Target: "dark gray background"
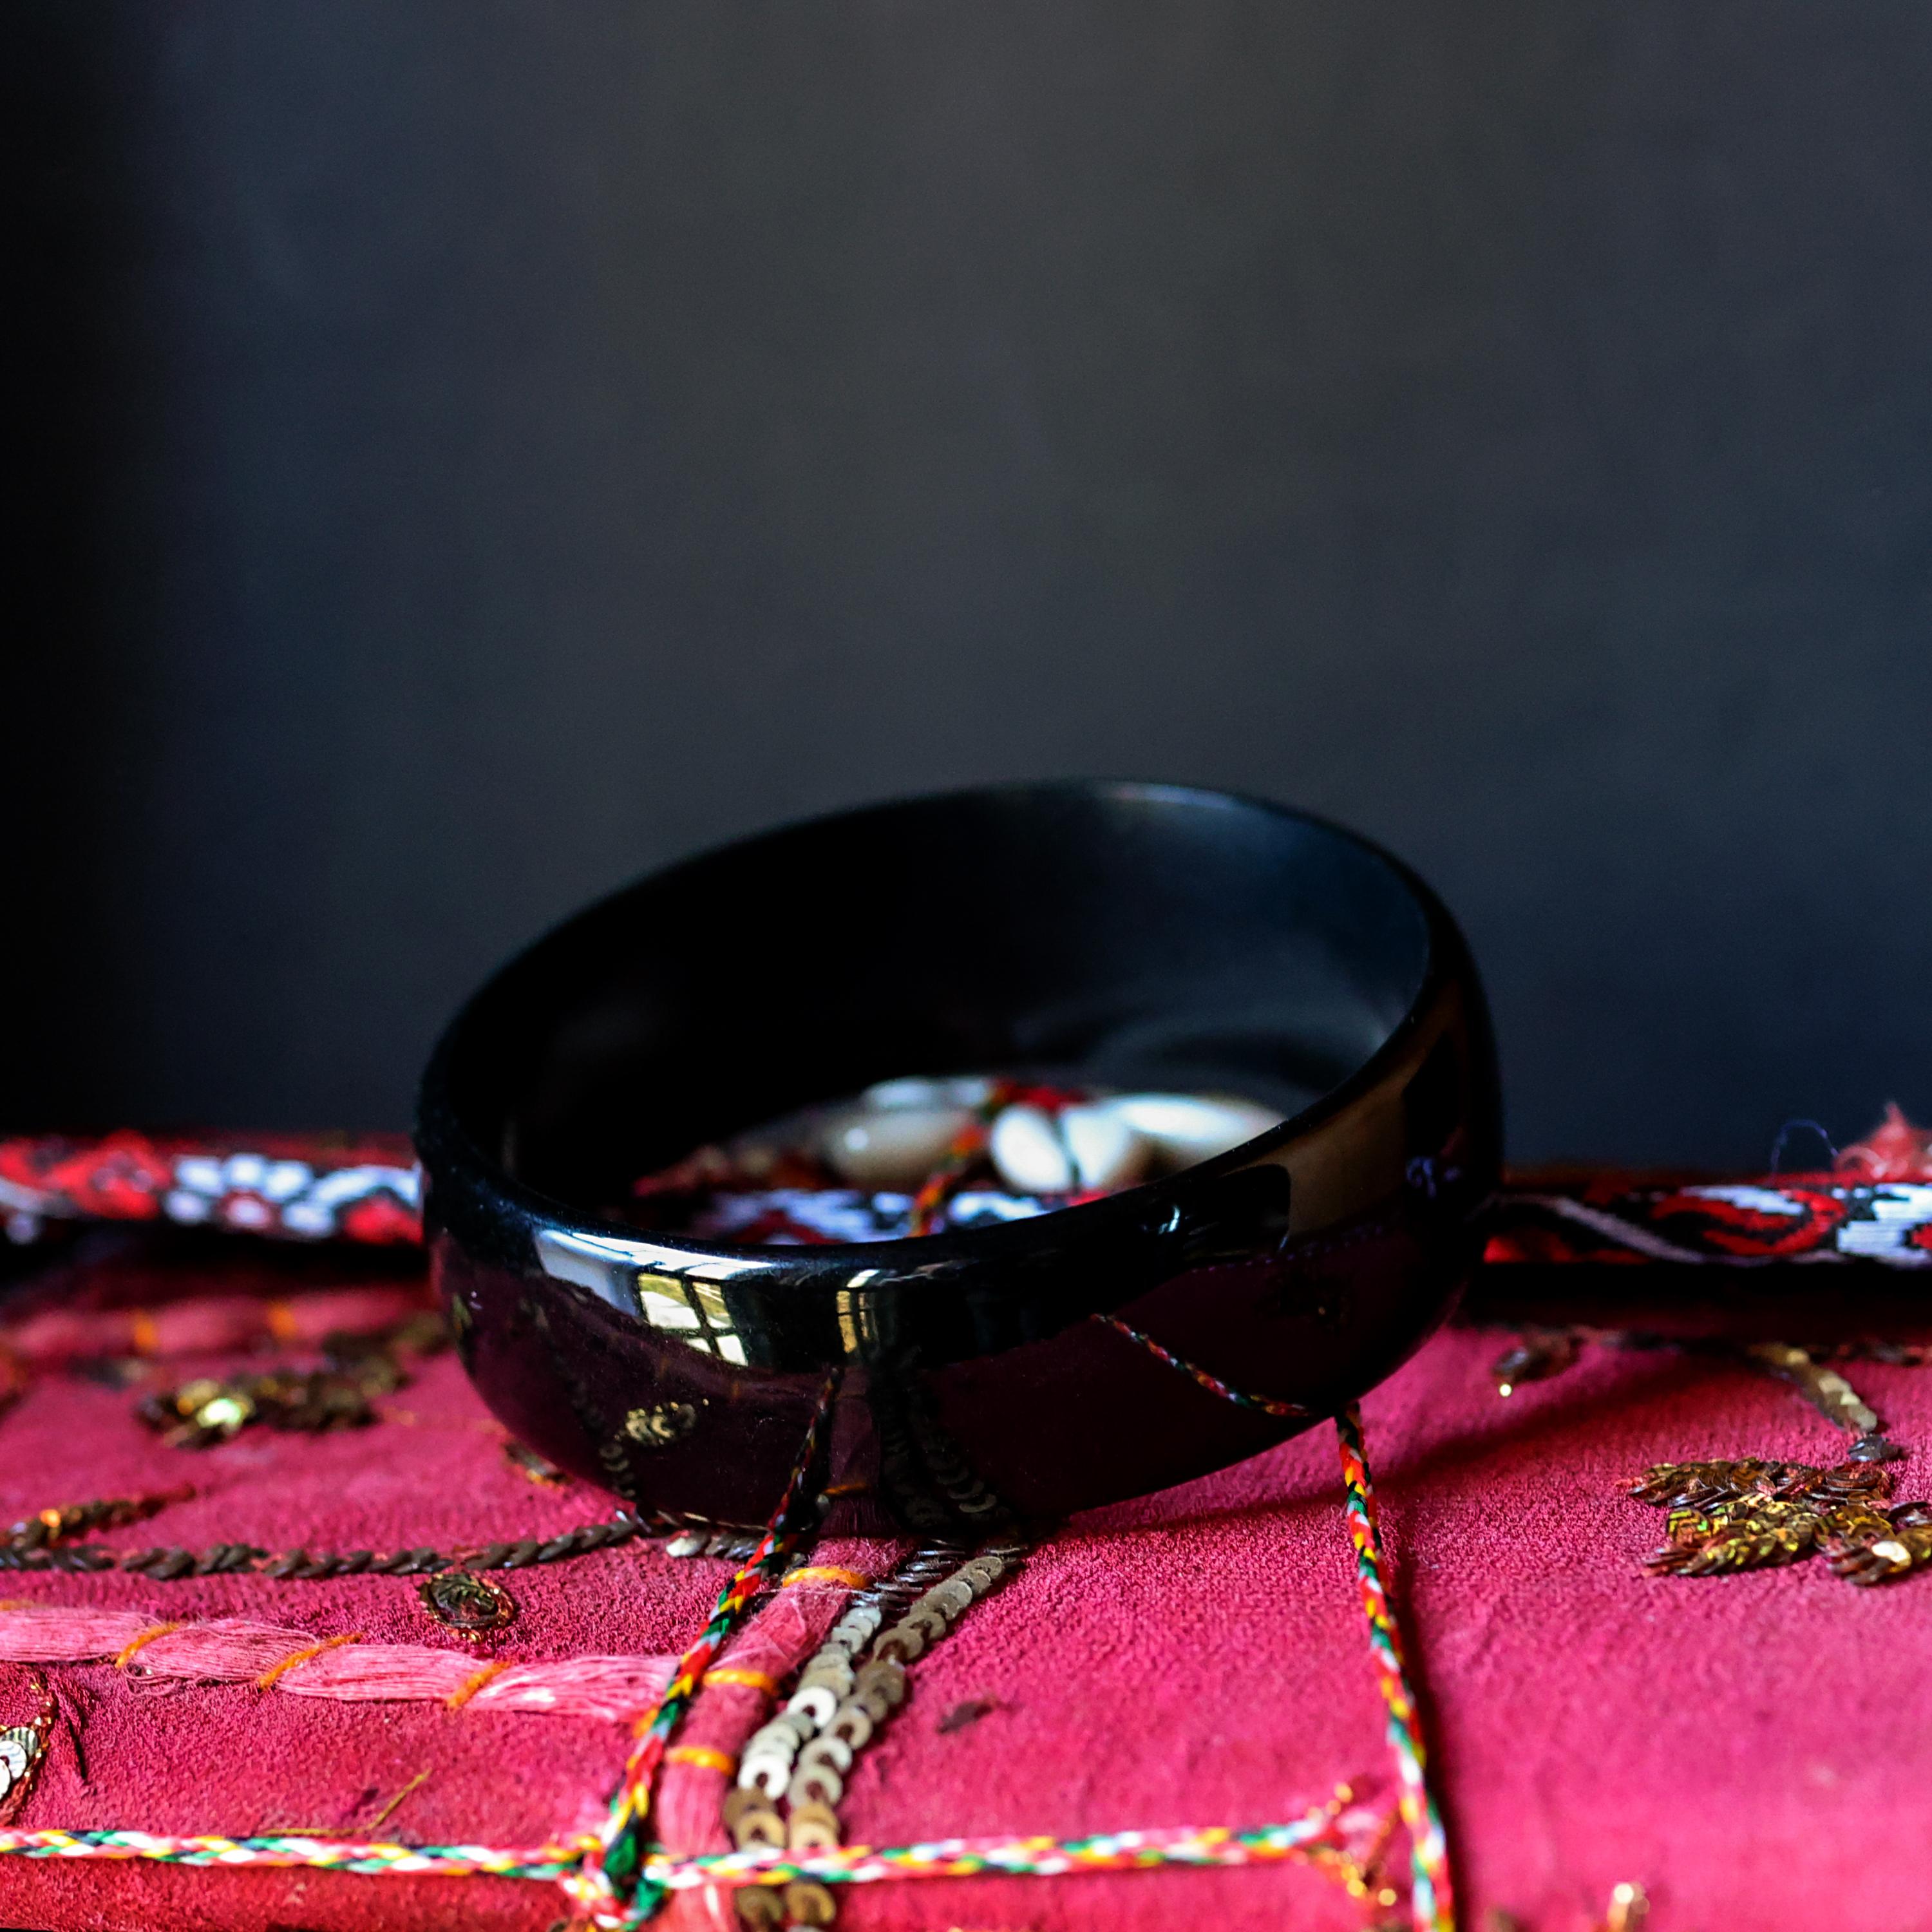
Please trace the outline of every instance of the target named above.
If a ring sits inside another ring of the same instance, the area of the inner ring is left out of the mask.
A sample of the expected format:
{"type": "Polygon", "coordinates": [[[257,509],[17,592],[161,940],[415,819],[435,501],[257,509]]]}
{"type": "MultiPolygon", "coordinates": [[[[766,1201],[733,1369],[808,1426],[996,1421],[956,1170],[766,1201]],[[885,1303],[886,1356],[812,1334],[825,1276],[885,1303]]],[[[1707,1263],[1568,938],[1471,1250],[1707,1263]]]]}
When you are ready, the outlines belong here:
{"type": "MultiPolygon", "coordinates": [[[[1493,991],[1518,1153],[1757,1162],[1789,1114],[1856,1133],[1889,1096],[1931,1112],[1932,113],[1932,11],[1912,4],[1504,0],[1416,8],[1329,0],[970,0],[744,6],[721,0],[16,4],[5,18],[10,515],[8,950],[21,980],[7,1057],[17,1120],[396,1124],[439,1019],[500,955],[581,900],[668,856],[790,814],[982,777],[1100,770],[1227,782],[1338,814],[1408,855],[1460,912],[1493,991]]],[[[862,888],[827,881],[827,926],[865,914],[862,888]]]]}

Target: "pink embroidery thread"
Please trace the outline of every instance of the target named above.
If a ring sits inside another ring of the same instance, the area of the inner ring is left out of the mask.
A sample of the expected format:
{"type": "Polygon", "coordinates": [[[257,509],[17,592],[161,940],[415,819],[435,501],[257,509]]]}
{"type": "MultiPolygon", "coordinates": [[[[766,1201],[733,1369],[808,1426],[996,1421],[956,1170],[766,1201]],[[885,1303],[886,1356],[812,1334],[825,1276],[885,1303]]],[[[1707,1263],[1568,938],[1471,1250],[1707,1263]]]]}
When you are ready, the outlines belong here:
{"type": "Polygon", "coordinates": [[[142,1612],[34,1607],[0,1612],[0,1661],[39,1664],[116,1661],[138,1683],[179,1682],[262,1684],[279,1694],[356,1701],[446,1702],[460,1698],[459,1708],[537,1712],[622,1720],[650,1707],[669,1681],[673,1660],[668,1657],[589,1657],[508,1666],[463,1696],[479,1673],[475,1656],[453,1650],[339,1640],[322,1649],[312,1634],[230,1618],[166,1628],[142,1612]]]}

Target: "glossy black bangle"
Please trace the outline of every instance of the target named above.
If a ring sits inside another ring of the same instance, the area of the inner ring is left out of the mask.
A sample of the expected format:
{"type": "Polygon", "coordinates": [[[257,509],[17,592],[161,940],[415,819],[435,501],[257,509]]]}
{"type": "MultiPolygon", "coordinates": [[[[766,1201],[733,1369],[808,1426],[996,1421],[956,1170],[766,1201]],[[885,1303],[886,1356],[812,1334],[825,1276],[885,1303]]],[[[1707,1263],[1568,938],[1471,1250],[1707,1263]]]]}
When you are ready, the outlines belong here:
{"type": "Polygon", "coordinates": [[[757,1522],[776,1503],[828,1369],[840,1371],[824,1486],[874,1524],[970,1535],[993,1508],[1038,1519],[1170,1484],[1248,1456],[1331,1414],[1394,1370],[1445,1316],[1476,1255],[1475,1213],[1496,1181],[1500,1125],[1494,1054],[1483,997],[1464,943],[1441,903],[1407,868],[1346,831],[1273,805],[1172,786],[1078,782],[968,791],[872,808],[771,832],[660,872],[569,920],[499,972],[453,1022],[424,1077],[418,1123],[432,1259],[470,1373],[498,1417],[526,1443],[640,1505],[757,1522]],[[610,1211],[633,1181],[706,1141],[890,1076],[961,1071],[1073,1075],[1114,1088],[1246,1094],[1291,1115],[1279,1129],[1182,1174],[1030,1221],[862,1246],[759,1248],[640,1234],[610,1211]]]}

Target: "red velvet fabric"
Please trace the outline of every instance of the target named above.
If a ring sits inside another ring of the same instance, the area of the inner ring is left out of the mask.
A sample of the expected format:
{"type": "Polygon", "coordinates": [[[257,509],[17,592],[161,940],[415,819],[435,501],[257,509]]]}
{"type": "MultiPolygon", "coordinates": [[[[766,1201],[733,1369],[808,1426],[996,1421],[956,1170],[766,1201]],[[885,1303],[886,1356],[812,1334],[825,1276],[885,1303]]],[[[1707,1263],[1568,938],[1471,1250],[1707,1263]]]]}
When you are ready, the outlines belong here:
{"type": "MultiPolygon", "coordinates": [[[[1619,1880],[1646,1888],[1657,1930],[1932,1925],[1919,1875],[1932,1834],[1922,1688],[1932,1657],[1932,1576],[1862,1593],[1820,1563],[1696,1582],[1646,1578],[1637,1559],[1663,1538],[1663,1516],[1622,1496],[1623,1484],[1652,1461],[1755,1453],[1834,1461],[1840,1440],[1784,1390],[1736,1370],[1676,1354],[1593,1353],[1568,1375],[1500,1400],[1485,1373],[1498,1340],[1451,1330],[1365,1405],[1394,1587],[1420,1683],[1470,1928],[1492,1906],[1553,1932],[1593,1924],[1619,1880]]],[[[914,1694],[855,1775],[844,1809],[850,1839],[889,1844],[940,1834],[1262,1822],[1296,1817],[1345,1780],[1385,1797],[1394,1784],[1340,1510],[1332,1430],[1325,1427],[1216,1478],[1077,1520],[912,1671],[914,1694]]],[[[428,1705],[334,1704],[244,1687],[155,1690],[109,1664],[50,1667],[62,1720],[20,1826],[250,1834],[300,1826],[362,1836],[384,1803],[426,1770],[378,1835],[412,1842],[532,1844],[598,1816],[626,1747],[621,1724],[428,1705]]],[[[536,1488],[501,1455],[500,1436],[448,1358],[431,1362],[372,1430],[318,1439],[252,1432],[200,1454],[166,1449],[133,1420],[131,1396],[68,1374],[44,1376],[1,1425],[0,1504],[9,1519],[48,1504],[195,1481],[201,1493],[109,1541],[387,1547],[553,1534],[608,1510],[597,1492],[536,1488]]],[[[562,1916],[561,1895],[544,1884],[207,1869],[0,1858],[0,1924],[43,1928],[540,1928],[562,1916]]],[[[841,1923],[855,1928],[1357,1928],[1364,1910],[1318,1870],[1270,1868],[884,1883],[843,1891],[841,1923]]],[[[677,1651],[700,1628],[728,1566],[629,1547],[507,1577],[520,1616],[482,1657],[677,1651]]],[[[0,1580],[10,1600],[138,1609],[159,1620],[237,1616],[314,1632],[449,1645],[402,1579],[303,1584],[232,1576],[166,1585],[123,1576],[25,1575],[0,1580]]],[[[1932,1379],[1924,1370],[1866,1366],[1851,1372],[1905,1442],[1932,1442],[1932,1379]]],[[[743,1640],[754,1660],[808,1643],[832,1600],[787,1594],[743,1640]]],[[[673,1835],[701,1840],[718,1774],[686,1766],[663,1803],[673,1835]]],[[[694,1716],[690,1738],[730,1738],[747,1714],[718,1703],[694,1716]]],[[[0,1725],[28,1714],[23,1671],[0,1666],[0,1725]]],[[[868,1567],[887,1552],[846,1543],[817,1558],[868,1567]]],[[[729,1922],[695,1896],[676,1906],[682,1924],[729,1922]]]]}

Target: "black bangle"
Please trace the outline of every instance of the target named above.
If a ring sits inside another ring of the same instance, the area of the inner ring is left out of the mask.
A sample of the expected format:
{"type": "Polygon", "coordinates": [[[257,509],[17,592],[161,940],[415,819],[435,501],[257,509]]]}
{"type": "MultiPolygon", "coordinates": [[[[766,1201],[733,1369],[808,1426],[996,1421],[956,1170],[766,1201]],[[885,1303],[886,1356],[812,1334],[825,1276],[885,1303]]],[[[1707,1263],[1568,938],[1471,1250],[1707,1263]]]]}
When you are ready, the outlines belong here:
{"type": "Polygon", "coordinates": [[[1500,1120],[1493,1048],[1480,984],[1454,921],[1412,872],[1348,832],[1270,804],[1164,785],[1076,782],[968,791],[868,808],[772,832],[662,871],[572,919],[502,970],[454,1019],[423,1079],[418,1130],[432,1262],[476,1384],[516,1436],[640,1506],[758,1522],[780,1493],[829,1367],[842,1371],[824,1487],[927,1534],[982,1528],[989,1509],[1039,1519],[1178,1482],[1255,1453],[1343,1406],[1397,1367],[1445,1316],[1476,1256],[1475,1214],[1497,1180],[1500,1120]],[[960,1072],[1057,1074],[1118,1088],[1245,1094],[1289,1115],[1281,1127],[1180,1174],[1032,1220],[863,1245],[760,1248],[638,1233],[610,1211],[635,1179],[707,1140],[893,1075],[960,1072]]]}

